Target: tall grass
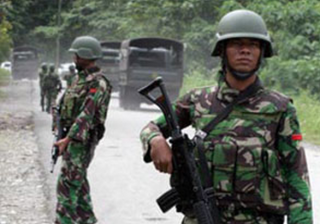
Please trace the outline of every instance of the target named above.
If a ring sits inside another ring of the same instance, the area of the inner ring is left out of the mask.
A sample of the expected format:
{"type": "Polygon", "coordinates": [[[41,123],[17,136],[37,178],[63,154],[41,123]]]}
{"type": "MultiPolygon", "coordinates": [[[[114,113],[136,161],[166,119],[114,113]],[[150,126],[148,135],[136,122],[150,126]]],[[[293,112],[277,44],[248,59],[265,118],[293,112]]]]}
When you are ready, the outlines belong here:
{"type": "Polygon", "coordinates": [[[0,86],[7,85],[9,83],[10,79],[10,72],[4,69],[0,68],[0,86]]]}
{"type": "MultiPolygon", "coordinates": [[[[9,84],[10,80],[10,72],[9,72],[6,70],[0,68],[0,88],[9,84]]],[[[0,96],[0,100],[5,97],[5,93],[0,89],[0,96]]]]}
{"type": "Polygon", "coordinates": [[[293,97],[295,107],[296,107],[301,129],[303,134],[304,140],[308,141],[308,142],[320,145],[320,101],[318,100],[314,97],[307,93],[307,91],[300,91],[299,95],[293,97]]]}
{"type": "Polygon", "coordinates": [[[207,86],[216,85],[217,82],[215,81],[217,80],[216,75],[215,73],[209,74],[202,73],[197,71],[195,71],[190,74],[185,75],[184,77],[182,89],[180,91],[180,95],[186,94],[185,93],[189,90],[190,90],[194,88],[207,86]]]}

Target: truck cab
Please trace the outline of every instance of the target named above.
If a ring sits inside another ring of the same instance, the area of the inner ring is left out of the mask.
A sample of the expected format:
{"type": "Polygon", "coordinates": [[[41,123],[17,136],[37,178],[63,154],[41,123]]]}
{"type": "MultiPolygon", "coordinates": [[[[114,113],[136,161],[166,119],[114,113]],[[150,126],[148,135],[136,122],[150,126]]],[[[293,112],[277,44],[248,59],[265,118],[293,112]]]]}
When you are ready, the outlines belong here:
{"type": "Polygon", "coordinates": [[[121,45],[121,51],[119,85],[120,93],[119,97],[120,107],[127,109],[135,109],[139,108],[141,103],[150,103],[137,93],[137,89],[147,84],[155,78],[161,76],[165,82],[170,98],[173,100],[177,98],[183,81],[183,44],[180,42],[175,40],[160,38],[140,38],[136,39],[124,40],[121,45]]]}

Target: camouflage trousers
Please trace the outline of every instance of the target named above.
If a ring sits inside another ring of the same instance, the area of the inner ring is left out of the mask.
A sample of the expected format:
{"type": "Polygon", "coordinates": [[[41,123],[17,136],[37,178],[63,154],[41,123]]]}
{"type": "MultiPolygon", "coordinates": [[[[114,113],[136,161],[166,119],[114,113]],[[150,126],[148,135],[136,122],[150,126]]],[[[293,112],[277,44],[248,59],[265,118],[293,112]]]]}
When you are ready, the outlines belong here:
{"type": "MultiPolygon", "coordinates": [[[[243,211],[231,212],[227,210],[220,210],[220,216],[221,224],[283,224],[284,222],[284,216],[279,215],[269,214],[260,215],[253,211],[249,211],[247,210],[243,211]]],[[[194,218],[187,217],[185,216],[182,222],[182,224],[198,224],[197,220],[194,218]]]]}
{"type": "Polygon", "coordinates": [[[40,105],[42,109],[42,111],[44,111],[45,103],[45,98],[46,94],[45,91],[41,86],[40,91],[40,105]]]}
{"type": "Polygon", "coordinates": [[[61,171],[58,181],[57,188],[57,196],[56,219],[55,224],[93,224],[97,222],[96,218],[93,211],[92,201],[91,201],[89,184],[87,178],[87,169],[92,158],[94,149],[96,144],[89,146],[79,142],[71,141],[68,146],[68,147],[63,156],[61,171]]]}
{"type": "Polygon", "coordinates": [[[58,93],[54,90],[47,90],[46,93],[46,112],[51,113],[51,108],[56,105],[56,100],[58,93]]]}

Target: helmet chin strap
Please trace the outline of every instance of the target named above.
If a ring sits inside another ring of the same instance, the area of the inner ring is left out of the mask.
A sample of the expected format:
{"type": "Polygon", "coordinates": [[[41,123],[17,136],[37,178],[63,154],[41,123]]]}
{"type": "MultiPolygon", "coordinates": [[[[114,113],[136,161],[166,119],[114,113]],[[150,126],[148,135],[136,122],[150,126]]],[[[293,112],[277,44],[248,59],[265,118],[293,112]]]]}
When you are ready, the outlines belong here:
{"type": "Polygon", "coordinates": [[[227,60],[226,61],[226,67],[233,76],[238,80],[245,80],[252,76],[259,70],[260,66],[260,61],[256,68],[248,72],[241,72],[234,69],[230,66],[227,60]]]}
{"type": "Polygon", "coordinates": [[[265,49],[264,43],[261,48],[261,51],[258,63],[256,67],[252,70],[248,72],[244,72],[238,71],[231,67],[228,61],[227,56],[224,50],[222,61],[222,67],[224,72],[226,73],[228,69],[228,71],[238,80],[240,80],[242,81],[247,79],[257,73],[261,66],[265,49]]]}

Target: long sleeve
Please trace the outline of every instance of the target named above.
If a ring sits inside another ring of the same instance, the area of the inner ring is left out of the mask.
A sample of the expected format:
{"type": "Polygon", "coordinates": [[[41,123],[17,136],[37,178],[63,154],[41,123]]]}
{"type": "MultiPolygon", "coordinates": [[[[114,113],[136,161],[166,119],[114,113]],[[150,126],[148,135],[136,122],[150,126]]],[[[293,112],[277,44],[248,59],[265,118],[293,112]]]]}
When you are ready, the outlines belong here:
{"type": "Polygon", "coordinates": [[[89,90],[89,92],[84,101],[83,105],[81,106],[80,113],[71,127],[67,136],[78,141],[87,141],[89,137],[89,130],[94,128],[94,125],[100,124],[104,124],[107,115],[108,107],[110,100],[111,92],[112,88],[110,84],[105,80],[101,77],[89,90]]]}
{"type": "Polygon", "coordinates": [[[278,142],[277,147],[281,155],[284,168],[284,172],[287,185],[287,200],[289,212],[288,217],[288,224],[312,224],[312,209],[310,188],[308,171],[305,152],[303,147],[301,145],[302,136],[300,130],[294,106],[290,102],[287,110],[282,117],[278,135],[278,142]]]}
{"type": "MultiPolygon", "coordinates": [[[[151,139],[157,136],[162,135],[166,138],[168,138],[171,134],[165,119],[164,115],[162,115],[155,120],[148,123],[142,130],[140,134],[140,139],[142,143],[143,149],[143,157],[145,162],[150,162],[151,160],[149,152],[150,151],[150,147],[149,143],[151,139]]],[[[173,105],[173,110],[178,120],[178,123],[181,129],[190,125],[191,121],[190,120],[190,113],[192,110],[191,93],[188,93],[182,97],[177,100],[173,105]]]]}

